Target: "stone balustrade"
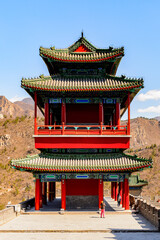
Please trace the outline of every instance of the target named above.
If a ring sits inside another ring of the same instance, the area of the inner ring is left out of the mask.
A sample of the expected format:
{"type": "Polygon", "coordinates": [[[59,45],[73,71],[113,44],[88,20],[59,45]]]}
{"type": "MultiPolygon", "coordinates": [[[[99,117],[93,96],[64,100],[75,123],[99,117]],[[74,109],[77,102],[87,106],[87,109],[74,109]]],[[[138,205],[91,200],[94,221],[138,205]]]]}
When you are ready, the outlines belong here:
{"type": "Polygon", "coordinates": [[[160,204],[150,200],[146,200],[140,197],[136,197],[132,195],[130,195],[130,204],[134,209],[139,211],[142,215],[154,225],[158,228],[159,232],[160,230],[160,204]]]}
{"type": "Polygon", "coordinates": [[[12,207],[9,207],[5,209],[0,211],[0,225],[1,225],[9,221],[17,216],[17,212],[16,214],[14,206],[10,206],[12,207]]]}

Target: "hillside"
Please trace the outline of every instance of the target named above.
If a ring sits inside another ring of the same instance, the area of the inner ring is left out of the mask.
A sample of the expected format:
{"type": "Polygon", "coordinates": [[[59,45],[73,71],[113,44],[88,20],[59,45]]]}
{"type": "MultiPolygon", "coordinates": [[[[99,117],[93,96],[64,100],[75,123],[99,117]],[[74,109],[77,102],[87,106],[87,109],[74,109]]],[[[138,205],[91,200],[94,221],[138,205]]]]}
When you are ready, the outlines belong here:
{"type": "MultiPolygon", "coordinates": [[[[32,173],[22,172],[10,168],[10,160],[24,157],[29,154],[30,155],[34,154],[39,152],[34,147],[34,139],[32,138],[33,132],[33,125],[34,121],[33,118],[29,117],[22,116],[22,117],[0,119],[0,200],[0,208],[2,208],[10,201],[13,203],[17,203],[21,201],[30,197],[34,196],[34,185],[32,173]]],[[[149,181],[149,185],[144,188],[142,194],[146,196],[150,196],[153,198],[154,195],[160,194],[160,166],[159,162],[160,154],[160,126],[158,121],[154,119],[138,118],[131,120],[131,133],[132,137],[130,150],[128,150],[129,154],[136,154],[147,158],[152,157],[154,162],[152,169],[145,170],[140,173],[141,178],[149,181]]],[[[42,119],[39,119],[39,123],[42,124],[42,119]]]]}
{"type": "MultiPolygon", "coordinates": [[[[0,114],[9,118],[12,117],[12,118],[24,116],[30,116],[30,117],[34,115],[34,103],[32,99],[30,98],[26,98],[21,101],[17,101],[13,103],[8,100],[8,99],[3,96],[0,96],[0,114]]],[[[39,117],[42,117],[42,114],[38,108],[38,110],[37,112],[39,117]]]]}

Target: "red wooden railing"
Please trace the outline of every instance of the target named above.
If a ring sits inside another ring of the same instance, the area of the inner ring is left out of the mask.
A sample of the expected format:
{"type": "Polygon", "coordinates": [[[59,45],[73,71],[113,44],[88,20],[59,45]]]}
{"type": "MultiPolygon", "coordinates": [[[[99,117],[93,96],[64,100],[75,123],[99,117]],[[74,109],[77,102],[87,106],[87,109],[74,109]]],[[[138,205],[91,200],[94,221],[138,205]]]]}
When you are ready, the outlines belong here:
{"type": "Polygon", "coordinates": [[[63,125],[37,125],[35,129],[35,135],[127,135],[131,134],[129,132],[128,124],[126,125],[115,126],[107,125],[103,125],[102,123],[99,125],[67,125],[63,123],[61,124],[63,125]]]}

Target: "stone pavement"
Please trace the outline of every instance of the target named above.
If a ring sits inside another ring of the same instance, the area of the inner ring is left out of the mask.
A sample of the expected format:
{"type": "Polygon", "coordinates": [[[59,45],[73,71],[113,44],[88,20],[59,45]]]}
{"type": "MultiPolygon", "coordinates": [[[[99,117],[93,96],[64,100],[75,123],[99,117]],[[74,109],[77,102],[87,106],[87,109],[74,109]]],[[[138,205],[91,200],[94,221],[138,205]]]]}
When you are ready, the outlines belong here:
{"type": "Polygon", "coordinates": [[[113,200],[107,198],[106,214],[106,218],[100,218],[99,214],[95,212],[76,213],[62,214],[56,213],[52,214],[50,211],[46,212],[39,212],[39,214],[31,214],[34,213],[30,211],[29,214],[24,214],[1,226],[0,227],[0,240],[18,240],[23,238],[23,240],[28,239],[36,240],[63,239],[101,239],[120,240],[125,238],[130,240],[134,239],[139,240],[160,239],[160,233],[156,232],[156,228],[151,224],[144,218],[139,214],[133,214],[129,211],[128,213],[121,208],[118,208],[113,200]],[[119,232],[124,231],[126,232],[119,232]]]}

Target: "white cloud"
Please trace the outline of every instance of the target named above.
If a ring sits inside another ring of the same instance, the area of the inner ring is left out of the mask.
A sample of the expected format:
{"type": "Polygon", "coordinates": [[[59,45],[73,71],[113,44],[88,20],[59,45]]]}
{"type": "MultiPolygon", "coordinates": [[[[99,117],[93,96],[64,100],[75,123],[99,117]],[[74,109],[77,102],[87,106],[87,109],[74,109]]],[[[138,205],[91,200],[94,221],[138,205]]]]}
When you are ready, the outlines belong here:
{"type": "Polygon", "coordinates": [[[142,93],[137,96],[137,100],[141,101],[152,100],[159,100],[160,98],[160,90],[151,90],[149,91],[144,94],[142,93]]]}
{"type": "Polygon", "coordinates": [[[142,109],[138,109],[138,112],[141,113],[156,113],[160,114],[160,105],[156,106],[152,106],[147,108],[142,109]]]}
{"type": "Polygon", "coordinates": [[[24,97],[20,97],[16,95],[17,96],[12,97],[14,98],[9,99],[9,101],[13,102],[13,103],[17,101],[20,101],[24,99],[24,97]]]}

